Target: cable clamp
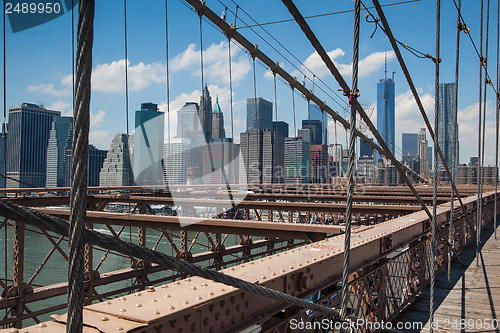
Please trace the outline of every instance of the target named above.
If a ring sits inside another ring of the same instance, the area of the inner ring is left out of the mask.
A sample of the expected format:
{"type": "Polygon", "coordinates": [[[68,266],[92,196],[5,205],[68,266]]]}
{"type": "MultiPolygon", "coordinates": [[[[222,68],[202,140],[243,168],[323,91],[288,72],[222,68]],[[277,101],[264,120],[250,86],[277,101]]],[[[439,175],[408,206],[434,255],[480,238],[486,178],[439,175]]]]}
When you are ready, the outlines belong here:
{"type": "Polygon", "coordinates": [[[442,59],[440,57],[439,59],[427,53],[426,55],[425,53],[425,57],[428,58],[429,58],[436,64],[441,63],[442,59]]]}
{"type": "Polygon", "coordinates": [[[489,86],[493,86],[493,82],[488,78],[486,78],[485,81],[485,83],[491,85],[489,86]]]}
{"type": "Polygon", "coordinates": [[[349,94],[349,105],[352,105],[354,99],[357,99],[360,95],[359,90],[353,91],[352,88],[349,94]]]}
{"type": "Polygon", "coordinates": [[[480,57],[481,66],[485,67],[487,63],[487,59],[488,58],[481,56],[480,57]]]}
{"type": "Polygon", "coordinates": [[[466,24],[465,24],[461,22],[459,22],[457,27],[461,32],[462,30],[465,34],[469,34],[470,32],[470,28],[467,28],[466,24]]]}
{"type": "Polygon", "coordinates": [[[259,51],[258,46],[257,44],[252,44],[254,45],[254,49],[255,50],[251,51],[251,55],[254,60],[258,51],[259,51]]]}
{"type": "Polygon", "coordinates": [[[196,10],[198,14],[200,17],[200,18],[202,17],[204,12],[206,8],[206,1],[201,1],[200,7],[196,10]]]}

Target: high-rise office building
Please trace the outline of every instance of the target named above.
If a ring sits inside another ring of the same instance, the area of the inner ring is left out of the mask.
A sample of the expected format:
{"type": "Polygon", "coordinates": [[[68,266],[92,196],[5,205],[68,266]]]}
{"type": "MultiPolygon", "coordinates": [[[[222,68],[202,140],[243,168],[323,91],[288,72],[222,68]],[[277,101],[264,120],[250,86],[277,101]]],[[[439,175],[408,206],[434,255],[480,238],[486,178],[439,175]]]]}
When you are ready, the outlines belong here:
{"type": "Polygon", "coordinates": [[[313,120],[320,120],[322,124],[323,133],[322,134],[322,144],[328,144],[328,120],[327,113],[321,110],[319,106],[313,103],[309,103],[309,110],[308,119],[313,120]]]}
{"type": "MultiPolygon", "coordinates": [[[[367,143],[360,139],[359,140],[360,145],[359,156],[360,158],[364,157],[369,158],[374,158],[374,151],[372,147],[367,143]]],[[[373,142],[374,141],[373,138],[371,138],[369,139],[373,142]]]]}
{"type": "Polygon", "coordinates": [[[185,185],[187,181],[187,171],[190,165],[191,156],[190,152],[191,148],[191,143],[189,139],[180,137],[176,137],[165,141],[164,160],[164,185],[185,185]]]}
{"type": "Polygon", "coordinates": [[[99,181],[99,186],[127,186],[134,185],[134,180],[129,152],[129,145],[126,134],[116,134],[113,139],[101,169],[99,181]]]}
{"type": "Polygon", "coordinates": [[[189,137],[189,132],[195,131],[199,130],[199,125],[200,121],[198,117],[199,109],[199,105],[194,102],[186,102],[182,108],[177,111],[177,136],[185,138],[189,137]]]}
{"type": "Polygon", "coordinates": [[[388,78],[386,73],[384,78],[380,79],[380,81],[377,85],[377,129],[380,134],[392,153],[394,154],[395,150],[395,84],[393,79],[388,78]]]}
{"type": "Polygon", "coordinates": [[[422,127],[418,133],[418,155],[420,163],[420,173],[425,177],[429,177],[430,173],[429,155],[429,151],[428,142],[426,138],[426,129],[422,127]]]}
{"type": "Polygon", "coordinates": [[[402,133],[402,157],[409,156],[413,157],[411,158],[416,158],[418,155],[418,149],[419,151],[418,144],[419,146],[418,138],[418,134],[416,133],[402,133]]]}
{"type": "MultiPolygon", "coordinates": [[[[438,122],[438,129],[437,133],[439,146],[442,152],[447,165],[451,169],[458,166],[458,162],[459,158],[458,153],[458,128],[457,131],[456,154],[455,165],[453,165],[453,133],[455,125],[458,126],[454,116],[455,106],[455,83],[439,83],[439,96],[438,105],[439,109],[438,122]]],[[[440,158],[438,158],[437,163],[436,170],[443,168],[443,164],[440,158]]]]}
{"type": "Polygon", "coordinates": [[[341,168],[342,160],[342,145],[340,144],[330,144],[328,147],[328,155],[331,160],[332,163],[337,169],[335,173],[336,177],[341,177],[342,175],[342,166],[341,168]]]}
{"type": "Polygon", "coordinates": [[[202,175],[202,184],[235,184],[238,182],[239,172],[239,161],[238,157],[239,153],[239,144],[234,144],[231,138],[224,138],[204,146],[203,152],[202,175]]]}
{"type": "Polygon", "coordinates": [[[206,143],[210,142],[212,138],[212,102],[210,94],[207,86],[203,90],[201,98],[200,96],[199,118],[203,132],[206,143]]]}
{"type": "Polygon", "coordinates": [[[58,116],[54,116],[51,126],[47,151],[47,163],[46,186],[50,188],[66,186],[66,181],[65,155],[67,150],[71,151],[72,147],[73,129],[73,117],[58,116]]]}
{"type": "Polygon", "coordinates": [[[310,145],[310,158],[309,162],[310,168],[310,181],[313,183],[329,183],[329,177],[330,173],[328,167],[328,145],[310,145]]]}
{"type": "Polygon", "coordinates": [[[311,145],[321,145],[323,141],[323,126],[321,121],[319,120],[302,120],[302,128],[305,129],[309,129],[311,132],[311,145]]]}
{"type": "MultiPolygon", "coordinates": [[[[88,164],[88,177],[87,186],[100,186],[100,173],[107,155],[108,150],[101,150],[92,145],[89,145],[88,164]]],[[[72,149],[67,149],[65,153],[64,174],[65,179],[64,186],[70,187],[71,185],[72,159],[72,149]]]]}
{"type": "Polygon", "coordinates": [[[240,168],[239,182],[243,184],[258,184],[281,183],[283,180],[283,174],[282,174],[284,154],[285,150],[284,145],[284,138],[279,130],[278,132],[268,129],[252,129],[240,134],[240,159],[239,170],[240,168]]]}
{"type": "Polygon", "coordinates": [[[158,110],[157,104],[149,103],[141,103],[141,110],[136,111],[135,116],[134,156],[133,171],[136,185],[163,185],[163,179],[164,127],[164,113],[158,110]]]}
{"type": "Polygon", "coordinates": [[[62,112],[49,110],[37,105],[28,103],[23,103],[22,105],[9,108],[9,119],[8,126],[9,134],[7,137],[7,164],[6,169],[8,178],[6,182],[6,186],[12,188],[27,187],[31,186],[40,187],[45,187],[46,183],[47,157],[47,149],[52,121],[55,116],[60,116],[62,112]]]}
{"type": "Polygon", "coordinates": [[[309,175],[310,145],[311,143],[301,137],[289,137],[285,139],[285,148],[284,171],[284,183],[296,183],[300,184],[305,183],[309,183],[310,179],[309,175]]]}
{"type": "Polygon", "coordinates": [[[289,124],[284,121],[273,121],[272,124],[272,129],[275,130],[280,131],[284,138],[289,136],[289,124]]]}
{"type": "Polygon", "coordinates": [[[247,112],[246,129],[248,130],[257,128],[258,129],[272,129],[272,119],[273,103],[261,97],[256,98],[247,98],[247,112]]]}
{"type": "Polygon", "coordinates": [[[225,133],[224,124],[224,116],[219,104],[218,98],[217,96],[215,105],[213,109],[212,116],[212,140],[216,140],[225,138],[226,137],[225,133]]]}

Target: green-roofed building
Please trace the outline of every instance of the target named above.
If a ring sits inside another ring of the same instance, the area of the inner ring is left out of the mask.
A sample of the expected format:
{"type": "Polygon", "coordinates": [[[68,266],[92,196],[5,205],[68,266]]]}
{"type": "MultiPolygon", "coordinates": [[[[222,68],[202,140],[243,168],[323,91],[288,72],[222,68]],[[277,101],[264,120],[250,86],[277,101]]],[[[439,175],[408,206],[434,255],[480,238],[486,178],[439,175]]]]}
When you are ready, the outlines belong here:
{"type": "Polygon", "coordinates": [[[214,141],[225,138],[224,121],[223,113],[221,109],[219,103],[218,98],[217,96],[215,105],[212,112],[212,140],[214,141]]]}

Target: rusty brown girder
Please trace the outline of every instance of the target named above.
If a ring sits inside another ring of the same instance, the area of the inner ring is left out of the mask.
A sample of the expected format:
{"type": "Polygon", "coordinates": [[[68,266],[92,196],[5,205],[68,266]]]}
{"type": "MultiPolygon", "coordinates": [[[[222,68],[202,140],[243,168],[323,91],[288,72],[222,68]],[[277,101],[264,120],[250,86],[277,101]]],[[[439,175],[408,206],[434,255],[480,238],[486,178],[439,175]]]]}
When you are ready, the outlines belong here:
{"type": "MultiPolygon", "coordinates": [[[[212,332],[233,332],[256,323],[262,323],[272,318],[274,314],[288,307],[285,304],[196,277],[192,277],[180,281],[150,288],[146,291],[85,307],[85,323],[100,330],[116,330],[118,326],[140,332],[212,332]]],[[[226,274],[234,276],[300,297],[306,297],[332,284],[340,278],[343,257],[342,236],[336,236],[315,243],[223,270],[226,274]]],[[[428,234],[430,222],[425,212],[419,211],[375,226],[353,235],[351,253],[353,272],[358,271],[382,259],[394,250],[401,248],[428,234]]],[[[450,203],[444,203],[437,208],[437,223],[439,227],[446,228],[450,211],[450,203]]],[[[484,194],[485,218],[491,218],[494,194],[490,192],[484,194]]],[[[470,196],[463,201],[470,212],[476,209],[476,196],[470,196]]],[[[56,319],[64,328],[65,317],[59,315],[56,319]]],[[[26,332],[38,332],[39,327],[26,328],[26,332]]],[[[419,262],[420,267],[425,266],[423,262],[419,262]]],[[[464,219],[457,214],[456,219],[464,219]]],[[[462,227],[468,227],[462,223],[462,227]]]]}

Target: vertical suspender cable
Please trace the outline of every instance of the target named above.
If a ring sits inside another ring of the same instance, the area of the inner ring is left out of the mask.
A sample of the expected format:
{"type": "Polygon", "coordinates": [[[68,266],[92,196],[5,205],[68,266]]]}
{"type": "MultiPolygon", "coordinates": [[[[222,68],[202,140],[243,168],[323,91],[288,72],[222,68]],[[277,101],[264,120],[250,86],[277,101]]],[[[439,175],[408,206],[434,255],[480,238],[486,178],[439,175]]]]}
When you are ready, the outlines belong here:
{"type": "MultiPolygon", "coordinates": [[[[460,13],[461,9],[461,0],[458,0],[457,28],[456,41],[456,50],[455,83],[455,89],[453,117],[453,125],[452,162],[451,171],[452,177],[451,182],[456,184],[457,178],[457,163],[458,165],[457,156],[457,121],[458,99],[459,62],[460,41],[461,25],[460,13]]],[[[453,226],[454,212],[454,192],[452,188],[451,192],[450,207],[450,222],[448,240],[451,246],[448,246],[448,259],[447,272],[448,286],[450,285],[451,273],[451,260],[454,248],[453,226]]]]}
{"type": "Polygon", "coordinates": [[[126,118],[127,142],[128,140],[130,131],[129,130],[129,103],[128,80],[128,50],[127,27],[127,0],[124,0],[124,46],[125,68],[125,90],[126,104],[126,118]]]}
{"type": "MultiPolygon", "coordinates": [[[[434,149],[433,162],[434,167],[433,182],[433,202],[432,225],[431,254],[430,277],[430,332],[433,333],[434,319],[434,302],[436,259],[436,233],[437,199],[437,166],[438,154],[437,149],[434,149]]],[[[439,74],[440,52],[440,13],[441,7],[440,0],[436,0],[436,43],[435,66],[435,128],[434,128],[436,139],[435,143],[439,142],[439,133],[438,129],[439,123],[439,74]]]]}
{"type": "Polygon", "coordinates": [[[479,265],[480,231],[481,228],[482,210],[481,189],[480,182],[482,171],[481,162],[481,158],[482,116],[481,114],[482,110],[482,82],[483,54],[483,0],[481,0],[480,5],[480,53],[479,76],[479,107],[478,124],[479,128],[478,133],[478,157],[477,180],[477,193],[477,210],[476,233],[476,263],[478,267],[479,265]]]}
{"type": "Polygon", "coordinates": [[[347,305],[349,298],[348,282],[350,258],[350,241],[351,233],[352,211],[353,198],[355,162],[355,155],[356,109],[353,100],[357,99],[358,91],[358,69],[359,51],[360,17],[360,0],[355,0],[354,31],[353,56],[352,79],[352,89],[350,93],[349,100],[351,105],[350,126],[349,151],[348,180],[347,189],[346,212],[346,216],[344,252],[342,283],[341,315],[345,318],[347,318],[347,305]]]}
{"type": "MultiPolygon", "coordinates": [[[[172,158],[171,149],[171,143],[170,136],[171,138],[170,109],[170,99],[169,70],[169,43],[168,20],[168,0],[165,0],[165,37],[166,37],[165,41],[166,51],[166,95],[167,101],[166,99],[167,107],[167,142],[168,148],[167,146],[168,156],[168,171],[165,178],[165,185],[169,186],[169,181],[168,176],[172,171],[172,166],[171,162],[172,158]]],[[[183,146],[181,143],[181,147],[183,146]]]]}
{"type": "MultiPolygon", "coordinates": [[[[234,125],[233,104],[233,97],[232,76],[232,66],[231,45],[231,37],[232,36],[228,35],[228,54],[229,70],[229,74],[230,96],[230,107],[231,129],[231,134],[233,145],[235,141],[234,134],[234,125]]],[[[231,182],[236,185],[236,171],[235,169],[232,173],[232,177],[231,182]]],[[[234,158],[234,148],[232,148],[232,154],[231,158],[234,158]]]]}
{"type": "MultiPolygon", "coordinates": [[[[499,144],[499,125],[500,121],[499,117],[500,105],[500,93],[497,93],[496,100],[496,107],[495,111],[496,117],[496,138],[495,145],[496,149],[495,156],[495,191],[494,214],[494,229],[495,239],[497,239],[497,206],[498,174],[498,166],[499,144]]],[[[497,90],[500,85],[500,65],[499,67],[500,59],[500,5],[500,0],[498,0],[497,5],[497,68],[496,72],[497,76],[497,90]]]]}
{"type": "MultiPolygon", "coordinates": [[[[302,170],[299,167],[298,156],[298,150],[297,146],[298,134],[296,130],[296,119],[295,106],[294,87],[292,84],[291,88],[292,94],[292,107],[293,117],[294,135],[295,139],[294,143],[295,149],[295,166],[294,175],[296,178],[296,183],[298,186],[299,182],[299,169],[302,170]]],[[[304,143],[304,141],[302,137],[302,146],[304,143]]]]}
{"type": "Polygon", "coordinates": [[[74,118],[73,154],[71,181],[70,206],[69,253],[68,284],[68,311],[67,332],[82,332],[83,326],[83,303],[84,299],[83,290],[84,255],[84,246],[83,233],[85,228],[87,189],[88,155],[88,142],[90,115],[91,81],[93,36],[93,27],[95,4],[94,0],[80,0],[79,5],[79,13],[77,39],[77,45],[75,95],[74,118]]]}

